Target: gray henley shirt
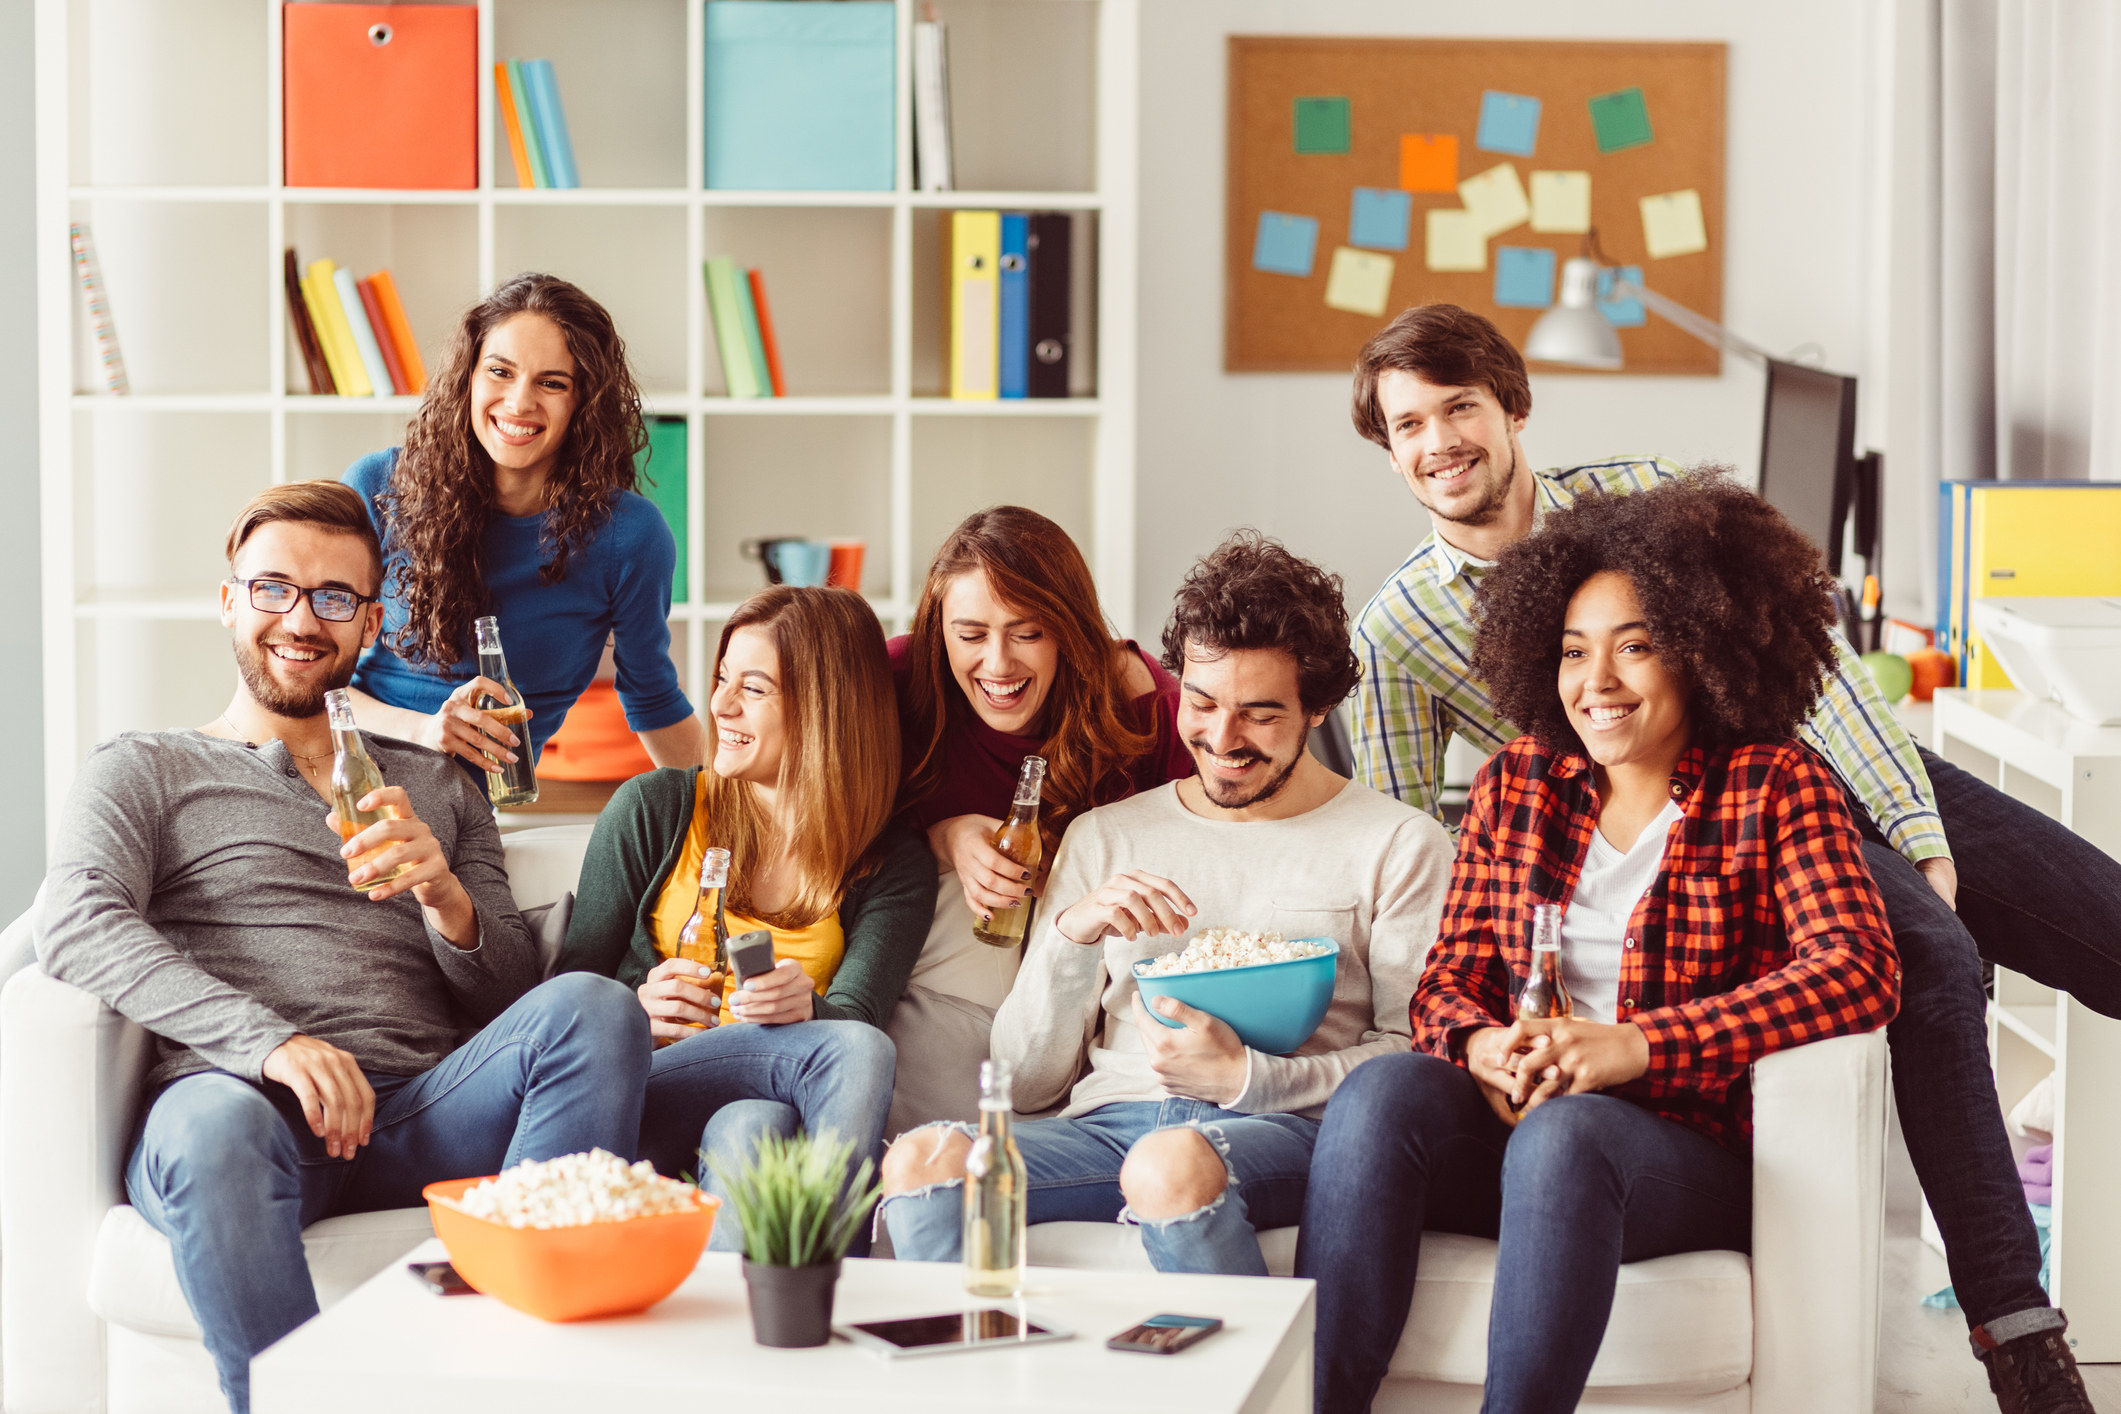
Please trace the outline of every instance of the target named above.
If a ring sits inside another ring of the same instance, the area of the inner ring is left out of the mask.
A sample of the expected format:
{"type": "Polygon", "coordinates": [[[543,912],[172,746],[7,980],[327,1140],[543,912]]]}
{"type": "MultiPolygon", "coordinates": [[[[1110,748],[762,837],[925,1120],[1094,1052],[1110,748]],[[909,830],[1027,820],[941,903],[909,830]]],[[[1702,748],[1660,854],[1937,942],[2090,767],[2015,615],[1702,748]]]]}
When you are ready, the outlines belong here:
{"type": "Polygon", "coordinates": [[[499,833],[487,803],[456,764],[425,747],[363,733],[369,751],[388,783],[405,788],[416,815],[429,826],[477,910],[478,945],[461,950],[429,927],[410,892],[378,903],[349,886],[339,836],[325,825],[327,809],[279,741],[259,746],[183,731],[123,734],[97,747],[80,769],[66,804],[40,922],[38,957],[48,975],[89,991],[157,1037],[152,1085],[211,1068],[258,1082],[267,1055],[298,1032],[351,1052],[365,1071],[402,1076],[425,1072],[539,981],[538,954],[510,894],[499,833]]]}

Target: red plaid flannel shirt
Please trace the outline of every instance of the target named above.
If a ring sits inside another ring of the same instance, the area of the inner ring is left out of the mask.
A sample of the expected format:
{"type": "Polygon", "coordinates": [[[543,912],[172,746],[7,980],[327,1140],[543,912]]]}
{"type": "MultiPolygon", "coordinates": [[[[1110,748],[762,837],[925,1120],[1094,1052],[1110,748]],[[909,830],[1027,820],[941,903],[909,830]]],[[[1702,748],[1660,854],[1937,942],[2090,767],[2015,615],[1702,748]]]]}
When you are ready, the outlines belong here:
{"type": "MultiPolygon", "coordinates": [[[[1809,748],[1790,742],[1686,751],[1671,774],[1671,794],[1684,813],[1672,826],[1660,869],[1629,921],[1620,976],[1618,1018],[1638,1025],[1649,1041],[1649,1070],[1613,1092],[1744,1153],[1750,1144],[1749,1064],[1770,1053],[1818,1039],[1873,1030],[1893,1018],[1899,998],[1899,965],[1882,907],[1839,783],[1809,748]]],[[[1516,986],[1529,965],[1530,908],[1571,899],[1600,809],[1588,761],[1579,754],[1550,754],[1528,735],[1510,743],[1487,763],[1473,784],[1436,944],[1410,1005],[1414,1047],[1463,1064],[1464,1041],[1477,1028],[1508,1024],[1516,986]]]]}

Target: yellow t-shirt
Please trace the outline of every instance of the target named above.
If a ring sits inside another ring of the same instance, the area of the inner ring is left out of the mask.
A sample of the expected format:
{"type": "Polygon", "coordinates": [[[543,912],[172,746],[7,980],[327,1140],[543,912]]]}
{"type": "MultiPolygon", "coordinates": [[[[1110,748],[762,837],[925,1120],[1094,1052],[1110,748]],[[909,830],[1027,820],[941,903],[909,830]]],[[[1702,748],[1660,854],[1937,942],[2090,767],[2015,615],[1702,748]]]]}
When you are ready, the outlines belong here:
{"type": "MultiPolygon", "coordinates": [[[[698,776],[692,819],[681,851],[657,899],[652,915],[652,930],[659,952],[666,957],[677,956],[679,935],[697,907],[699,870],[708,844],[709,819],[705,800],[706,772],[698,776]]],[[[824,995],[844,956],[845,938],[837,911],[800,930],[777,929],[725,909],[726,924],[731,938],[755,929],[768,928],[772,935],[775,959],[796,959],[812,981],[815,992],[824,995]]],[[[732,989],[725,989],[720,1021],[727,1023],[733,1020],[727,999],[732,989]]]]}

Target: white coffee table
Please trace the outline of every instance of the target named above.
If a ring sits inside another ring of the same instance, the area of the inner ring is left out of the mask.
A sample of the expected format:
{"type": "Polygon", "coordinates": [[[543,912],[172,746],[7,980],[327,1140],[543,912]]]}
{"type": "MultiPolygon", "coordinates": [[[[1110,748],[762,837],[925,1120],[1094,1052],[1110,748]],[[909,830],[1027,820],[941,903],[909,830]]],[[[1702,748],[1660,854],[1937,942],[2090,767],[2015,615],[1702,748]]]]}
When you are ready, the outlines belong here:
{"type": "MultiPolygon", "coordinates": [[[[512,1414],[579,1414],[582,1410],[716,1407],[798,1414],[802,1411],[1077,1410],[1251,1414],[1308,1414],[1312,1403],[1313,1284],[1307,1280],[1033,1268],[1022,1305],[1033,1317],[1075,1332],[1075,1339],[1027,1347],[887,1361],[840,1340],[811,1350],[769,1350],[753,1343],[738,1257],[710,1252],[674,1295],[641,1316],[561,1325],[546,1323],[481,1296],[436,1297],[395,1264],[259,1356],[252,1365],[253,1406],[258,1414],[449,1414],[500,1408],[512,1414]],[[1159,1311],[1219,1316],[1226,1329],[1191,1349],[1169,1357],[1107,1351],[1103,1339],[1159,1311]]],[[[849,1259],[839,1283],[836,1322],[944,1312],[978,1304],[963,1294],[957,1265],[849,1259]]],[[[432,1240],[404,1260],[441,1260],[447,1254],[432,1240]]]]}

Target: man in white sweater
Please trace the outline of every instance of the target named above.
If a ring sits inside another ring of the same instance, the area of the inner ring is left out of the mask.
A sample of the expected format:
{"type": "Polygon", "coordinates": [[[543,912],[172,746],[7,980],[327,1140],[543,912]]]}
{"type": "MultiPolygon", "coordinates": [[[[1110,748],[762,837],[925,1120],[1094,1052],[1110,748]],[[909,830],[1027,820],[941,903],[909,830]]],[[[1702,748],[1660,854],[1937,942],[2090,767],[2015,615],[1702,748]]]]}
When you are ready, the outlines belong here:
{"type": "MultiPolygon", "coordinates": [[[[1083,814],[1067,831],[1043,894],[1045,905],[1013,989],[995,1016],[991,1054],[1010,1069],[1016,1109],[1060,1112],[1015,1129],[1029,1177],[1029,1222],[1115,1219],[1139,1223],[1150,1260],[1161,1270],[1265,1275],[1256,1231],[1299,1220],[1318,1119],[1337,1084],[1364,1059],[1410,1049],[1409,1001],[1438,924],[1453,848],[1435,819],[1334,773],[1306,752],[1307,738],[1357,682],[1340,581],[1253,532],[1240,532],[1189,573],[1164,636],[1165,665],[1182,679],[1178,724],[1200,774],[1083,814]],[[1176,948],[1190,931],[1219,927],[1334,939],[1340,946],[1332,1005],[1315,1033],[1290,1056],[1248,1050],[1225,1023],[1166,997],[1156,1004],[1175,1029],[1144,1014],[1131,965],[1176,948]]],[[[939,1123],[910,1132],[887,1153],[883,1215],[900,1259],[956,1260],[969,1126],[939,1123]]]]}

